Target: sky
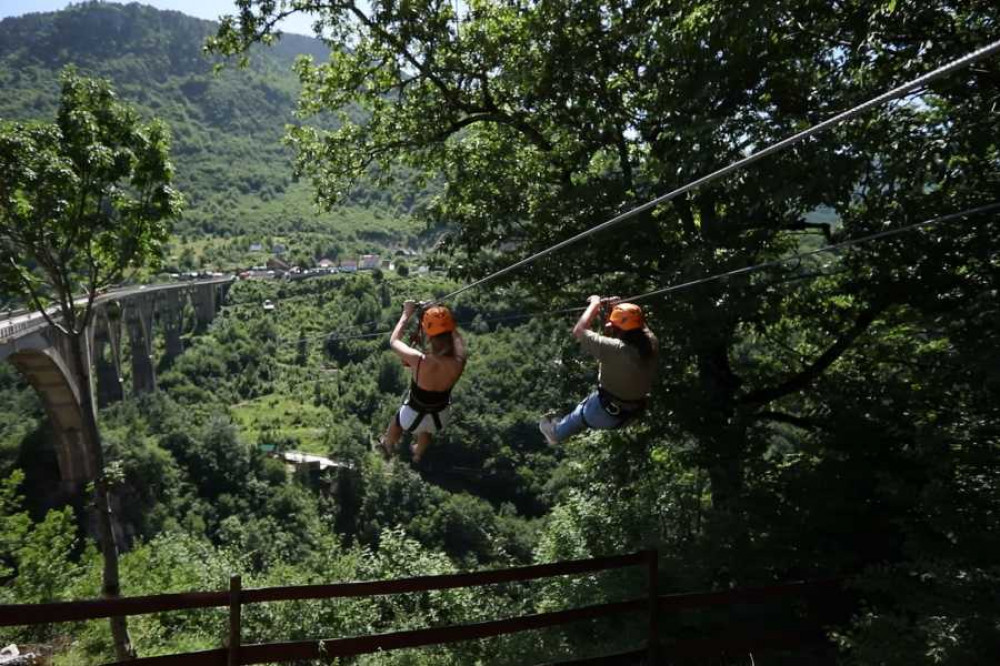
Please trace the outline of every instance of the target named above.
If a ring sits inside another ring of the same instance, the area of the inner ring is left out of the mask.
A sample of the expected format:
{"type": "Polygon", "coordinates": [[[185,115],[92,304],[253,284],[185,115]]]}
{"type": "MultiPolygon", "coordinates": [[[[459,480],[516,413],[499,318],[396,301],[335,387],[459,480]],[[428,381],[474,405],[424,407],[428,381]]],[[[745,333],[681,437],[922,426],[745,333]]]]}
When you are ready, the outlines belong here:
{"type": "MultiPolygon", "coordinates": [[[[221,15],[234,13],[235,5],[234,0],[141,0],[141,4],[149,5],[162,9],[176,10],[188,15],[216,21],[221,15]]],[[[0,19],[10,16],[18,16],[26,13],[56,11],[72,4],[71,0],[0,0],[0,19]]],[[[284,32],[312,35],[309,16],[297,15],[285,20],[280,27],[284,32]]],[[[122,0],[104,0],[121,4],[129,4],[122,0]]]]}

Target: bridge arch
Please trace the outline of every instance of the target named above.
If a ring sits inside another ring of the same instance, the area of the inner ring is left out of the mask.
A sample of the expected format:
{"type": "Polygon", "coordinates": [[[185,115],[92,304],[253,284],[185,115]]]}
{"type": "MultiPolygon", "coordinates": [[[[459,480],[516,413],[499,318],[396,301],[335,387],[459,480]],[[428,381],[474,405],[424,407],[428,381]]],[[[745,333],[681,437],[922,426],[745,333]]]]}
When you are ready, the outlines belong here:
{"type": "Polygon", "coordinates": [[[52,347],[45,349],[22,349],[10,355],[7,360],[13,364],[40,396],[51,421],[61,481],[71,483],[86,482],[96,478],[97,474],[92,457],[88,455],[82,435],[82,410],[79,389],[58,351],[52,347]]]}
{"type": "Polygon", "coordinates": [[[6,320],[0,316],[0,362],[9,361],[39,394],[51,423],[61,481],[69,490],[98,477],[97,455],[89,455],[83,436],[83,403],[105,405],[123,398],[120,375],[122,327],[132,325],[134,336],[130,333],[133,366],[134,394],[155,389],[155,370],[152,364],[152,339],[155,315],[162,314],[160,324],[166,331],[168,356],[176,357],[183,351],[181,336],[187,326],[183,315],[190,305],[197,326],[204,327],[214,318],[233,280],[230,276],[193,283],[175,283],[125,287],[97,298],[93,318],[82,342],[86,376],[81,387],[67,365],[73,357],[70,340],[49,327],[41,316],[27,311],[8,313],[6,320]],[[91,375],[96,370],[98,390],[103,370],[105,384],[117,388],[102,398],[93,394],[91,375]],[[109,360],[105,348],[108,344],[115,348],[109,360]]]}

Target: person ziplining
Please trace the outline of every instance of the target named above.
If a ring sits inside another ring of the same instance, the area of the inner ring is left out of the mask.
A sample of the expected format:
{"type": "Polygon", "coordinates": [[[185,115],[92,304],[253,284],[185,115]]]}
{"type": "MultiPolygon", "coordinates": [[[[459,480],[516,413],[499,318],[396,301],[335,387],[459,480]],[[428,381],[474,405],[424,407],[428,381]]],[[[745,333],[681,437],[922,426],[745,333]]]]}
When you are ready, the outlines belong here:
{"type": "Polygon", "coordinates": [[[588,300],[588,305],[571,331],[579,341],[582,349],[599,361],[598,388],[578,404],[572,412],[558,420],[549,414],[539,421],[539,428],[549,445],[556,445],[588,428],[605,430],[621,428],[644,411],[656,374],[658,362],[658,341],[646,324],[642,308],[632,303],[618,303],[616,298],[604,299],[592,294],[588,300]],[[602,334],[591,330],[592,323],[603,305],[613,305],[602,334]]]}
{"type": "Polygon", "coordinates": [[[404,432],[416,435],[416,441],[411,444],[412,459],[415,464],[419,464],[434,435],[441,431],[450,420],[451,391],[464,371],[467,359],[465,343],[448,308],[440,305],[427,308],[420,318],[420,325],[430,347],[426,352],[404,343],[402,337],[406,325],[417,309],[416,301],[409,300],[404,303],[401,315],[390,336],[390,347],[410,370],[412,375],[409,389],[400,408],[392,418],[385,433],[378,439],[378,445],[386,460],[391,459],[404,432]]]}

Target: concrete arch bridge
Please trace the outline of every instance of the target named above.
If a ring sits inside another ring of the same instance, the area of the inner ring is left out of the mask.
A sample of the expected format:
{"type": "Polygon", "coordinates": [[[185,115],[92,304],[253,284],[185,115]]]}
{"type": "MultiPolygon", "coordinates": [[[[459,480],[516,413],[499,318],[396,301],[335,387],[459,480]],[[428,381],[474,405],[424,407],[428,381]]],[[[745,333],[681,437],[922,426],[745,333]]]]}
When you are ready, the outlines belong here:
{"type": "Polygon", "coordinates": [[[71,359],[67,338],[48,325],[41,313],[24,311],[0,315],[0,361],[11,362],[40,395],[55,435],[54,445],[63,490],[71,490],[97,476],[81,438],[82,408],[81,391],[90,391],[98,398],[90,403],[103,406],[122,399],[126,393],[122,382],[124,358],[123,334],[127,333],[133,395],[156,390],[157,383],[153,349],[155,335],[162,332],[165,342],[165,356],[170,361],[183,351],[182,334],[185,329],[185,315],[193,312],[195,327],[204,328],[215,318],[234,279],[228,276],[187,282],[121,288],[97,297],[86,337],[87,363],[90,371],[87,386],[79,386],[71,369],[71,359]]]}

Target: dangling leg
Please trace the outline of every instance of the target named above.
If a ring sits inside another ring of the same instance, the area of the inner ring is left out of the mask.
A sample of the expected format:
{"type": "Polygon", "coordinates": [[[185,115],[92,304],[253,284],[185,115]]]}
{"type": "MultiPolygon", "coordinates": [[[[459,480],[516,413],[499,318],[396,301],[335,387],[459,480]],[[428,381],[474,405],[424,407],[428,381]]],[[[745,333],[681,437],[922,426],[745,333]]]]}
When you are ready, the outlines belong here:
{"type": "Polygon", "coordinates": [[[412,449],[413,457],[412,459],[414,464],[419,464],[426,450],[432,441],[432,435],[428,432],[421,432],[417,434],[417,440],[412,449]]]}
{"type": "Polygon", "coordinates": [[[397,411],[392,417],[385,433],[380,437],[379,442],[383,455],[387,459],[392,457],[403,433],[403,429],[399,420],[399,414],[397,411]]]}
{"type": "Polygon", "coordinates": [[[562,418],[546,417],[539,422],[539,427],[549,444],[556,445],[566,440],[587,428],[587,423],[584,417],[585,405],[590,398],[590,396],[579,403],[573,411],[562,418]]]}

